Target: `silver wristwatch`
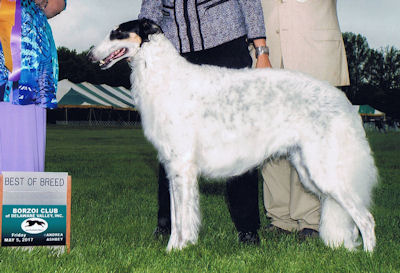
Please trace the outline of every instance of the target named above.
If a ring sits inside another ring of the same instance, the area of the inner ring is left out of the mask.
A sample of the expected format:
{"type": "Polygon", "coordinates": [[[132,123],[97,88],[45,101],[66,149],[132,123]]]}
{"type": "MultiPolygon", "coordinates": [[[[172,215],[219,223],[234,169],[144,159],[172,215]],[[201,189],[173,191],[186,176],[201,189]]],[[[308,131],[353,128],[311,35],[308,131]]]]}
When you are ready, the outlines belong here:
{"type": "Polygon", "coordinates": [[[260,47],[255,47],[255,50],[256,58],[258,58],[258,56],[262,54],[267,54],[268,56],[269,52],[269,48],[266,46],[258,46],[260,47]]]}

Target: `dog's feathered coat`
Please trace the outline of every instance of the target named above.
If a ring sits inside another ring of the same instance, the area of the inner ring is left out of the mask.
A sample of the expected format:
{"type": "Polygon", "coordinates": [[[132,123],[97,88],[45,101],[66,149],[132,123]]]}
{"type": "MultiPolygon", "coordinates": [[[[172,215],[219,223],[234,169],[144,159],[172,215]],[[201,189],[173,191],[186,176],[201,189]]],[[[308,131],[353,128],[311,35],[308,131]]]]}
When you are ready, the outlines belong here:
{"type": "Polygon", "coordinates": [[[149,41],[144,43],[109,38],[91,52],[92,60],[106,59],[105,67],[110,66],[110,59],[105,58],[112,52],[125,47],[132,66],[132,92],[135,103],[141,114],[144,133],[157,149],[170,179],[172,231],[168,249],[180,249],[197,241],[200,219],[197,177],[203,175],[210,177],[224,177],[238,175],[262,163],[270,157],[286,155],[295,167],[304,186],[321,198],[322,209],[320,235],[326,244],[335,247],[342,245],[349,249],[357,247],[358,230],[360,230],[365,251],[372,251],[375,245],[374,220],[368,209],[371,199],[371,191],[377,180],[377,172],[359,115],[340,90],[300,73],[272,69],[256,70],[249,69],[237,70],[191,64],[179,55],[173,46],[149,20],[138,20],[130,23],[135,26],[129,37],[147,39],[139,33],[146,29],[149,41]]]}

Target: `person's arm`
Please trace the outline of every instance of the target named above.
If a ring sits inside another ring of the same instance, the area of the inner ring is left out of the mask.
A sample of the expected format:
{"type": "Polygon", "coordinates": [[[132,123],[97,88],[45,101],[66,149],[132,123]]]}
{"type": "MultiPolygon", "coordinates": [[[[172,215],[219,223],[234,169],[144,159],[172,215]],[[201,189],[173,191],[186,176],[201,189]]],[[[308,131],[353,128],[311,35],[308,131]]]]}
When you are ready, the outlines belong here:
{"type": "MultiPolygon", "coordinates": [[[[255,48],[262,46],[266,46],[266,34],[263,14],[261,2],[260,0],[238,0],[242,10],[247,31],[247,36],[249,40],[253,42],[255,48]]],[[[256,64],[256,68],[262,68],[271,67],[268,55],[264,53],[258,56],[256,64]]]]}
{"type": "Polygon", "coordinates": [[[142,3],[140,12],[138,18],[139,19],[145,18],[153,21],[157,24],[161,24],[160,23],[162,19],[162,1],[160,0],[143,0],[142,3]]]}
{"type": "Polygon", "coordinates": [[[55,16],[65,9],[65,0],[35,0],[35,2],[43,11],[47,17],[47,18],[51,18],[55,16]]]}
{"type": "MultiPolygon", "coordinates": [[[[270,68],[272,67],[269,59],[269,55],[267,53],[263,53],[257,56],[256,68],[270,68]]],[[[254,41],[253,39],[254,46],[255,48],[260,47],[266,47],[266,39],[255,39],[254,41]]]]}

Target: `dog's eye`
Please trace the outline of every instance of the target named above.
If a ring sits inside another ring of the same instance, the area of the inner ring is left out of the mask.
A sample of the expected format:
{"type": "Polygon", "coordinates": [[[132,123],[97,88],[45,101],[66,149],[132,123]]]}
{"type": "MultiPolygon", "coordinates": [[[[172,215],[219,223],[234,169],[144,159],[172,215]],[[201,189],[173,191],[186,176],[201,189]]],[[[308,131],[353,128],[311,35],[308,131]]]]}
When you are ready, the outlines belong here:
{"type": "Polygon", "coordinates": [[[119,30],[121,29],[115,29],[117,30],[112,30],[110,34],[110,40],[112,40],[119,39],[119,40],[128,38],[129,36],[126,32],[119,30]]]}

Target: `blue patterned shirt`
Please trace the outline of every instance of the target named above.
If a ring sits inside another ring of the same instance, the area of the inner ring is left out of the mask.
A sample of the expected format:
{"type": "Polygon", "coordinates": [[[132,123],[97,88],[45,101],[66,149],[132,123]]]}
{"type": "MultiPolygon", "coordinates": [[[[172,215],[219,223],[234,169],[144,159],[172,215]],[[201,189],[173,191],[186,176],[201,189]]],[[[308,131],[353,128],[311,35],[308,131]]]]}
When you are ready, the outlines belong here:
{"type": "Polygon", "coordinates": [[[51,28],[43,11],[31,0],[21,0],[21,72],[19,82],[13,82],[8,79],[10,73],[6,67],[2,48],[0,43],[0,101],[12,102],[12,104],[21,105],[34,104],[39,105],[45,108],[57,108],[56,94],[58,78],[58,65],[57,52],[53,38],[51,28]]]}

